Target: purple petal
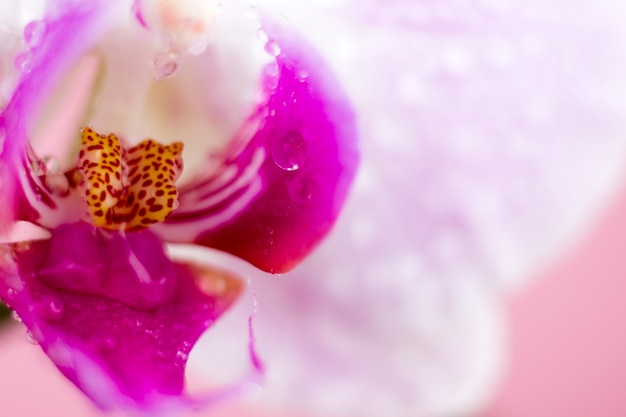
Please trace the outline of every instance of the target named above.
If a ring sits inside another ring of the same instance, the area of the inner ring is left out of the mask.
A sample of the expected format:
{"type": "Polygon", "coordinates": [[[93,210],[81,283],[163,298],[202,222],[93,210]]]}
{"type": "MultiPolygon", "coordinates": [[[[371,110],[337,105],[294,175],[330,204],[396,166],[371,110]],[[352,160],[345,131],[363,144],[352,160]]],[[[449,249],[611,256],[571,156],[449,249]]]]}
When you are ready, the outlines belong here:
{"type": "Polygon", "coordinates": [[[164,253],[162,245],[156,236],[148,231],[127,235],[105,232],[83,223],[63,226],[53,231],[50,239],[2,247],[2,279],[0,283],[0,297],[18,313],[32,335],[60,370],[100,407],[107,409],[121,407],[155,411],[187,400],[182,397],[185,365],[190,351],[198,338],[232,303],[242,288],[239,282],[221,273],[171,262],[164,253]]]}
{"type": "Polygon", "coordinates": [[[30,171],[29,161],[24,161],[27,144],[38,110],[58,79],[77,58],[89,48],[113,20],[111,17],[120,1],[96,1],[82,2],[57,0],[48,2],[44,20],[37,23],[39,29],[36,43],[32,43],[21,55],[21,72],[17,87],[7,105],[0,115],[0,140],[4,140],[0,161],[0,173],[3,179],[1,191],[3,207],[12,207],[12,210],[3,210],[4,218],[0,218],[0,226],[5,227],[14,218],[34,221],[39,217],[38,209],[54,209],[54,204],[32,175],[27,175],[30,171]]]}
{"type": "Polygon", "coordinates": [[[209,173],[181,190],[180,206],[163,225],[155,229],[167,240],[193,242],[228,252],[244,259],[264,270],[276,273],[289,270],[311,251],[330,230],[342,207],[358,164],[357,137],[353,113],[347,99],[326,65],[309,46],[292,32],[273,24],[265,24],[264,29],[270,38],[265,50],[276,55],[276,64],[268,67],[263,83],[268,99],[245,124],[227,152],[219,156],[224,162],[219,171],[209,173]]]}

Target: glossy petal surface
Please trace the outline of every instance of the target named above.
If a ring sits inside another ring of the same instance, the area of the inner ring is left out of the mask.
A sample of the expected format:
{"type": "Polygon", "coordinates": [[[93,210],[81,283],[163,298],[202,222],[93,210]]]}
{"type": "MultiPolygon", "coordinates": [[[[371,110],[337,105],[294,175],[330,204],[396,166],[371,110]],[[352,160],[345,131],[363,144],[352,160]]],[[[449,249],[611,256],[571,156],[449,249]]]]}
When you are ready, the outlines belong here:
{"type": "Polygon", "coordinates": [[[127,236],[99,230],[87,224],[80,223],[61,227],[54,231],[51,239],[2,247],[2,279],[0,283],[0,295],[20,316],[33,337],[62,372],[102,408],[135,408],[143,410],[157,410],[182,398],[184,369],[189,352],[197,339],[234,300],[240,289],[238,282],[221,273],[171,262],[164,253],[161,242],[149,230],[127,236]]]}
{"type": "Polygon", "coordinates": [[[244,259],[264,270],[277,273],[287,271],[310,252],[328,232],[339,214],[358,165],[355,122],[350,105],[326,65],[307,44],[293,33],[277,25],[266,23],[264,28],[269,39],[265,49],[276,55],[276,64],[268,66],[263,82],[267,100],[246,123],[225,154],[213,156],[223,160],[221,167],[181,189],[180,206],[163,225],[157,225],[156,231],[167,240],[193,242],[228,252],[244,259]]]}

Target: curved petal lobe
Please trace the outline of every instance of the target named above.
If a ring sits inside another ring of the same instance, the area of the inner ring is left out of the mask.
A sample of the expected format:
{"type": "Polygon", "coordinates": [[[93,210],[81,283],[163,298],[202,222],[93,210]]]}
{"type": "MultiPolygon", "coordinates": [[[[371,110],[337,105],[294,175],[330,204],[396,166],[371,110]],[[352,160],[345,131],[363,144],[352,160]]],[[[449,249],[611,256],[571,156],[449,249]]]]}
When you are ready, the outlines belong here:
{"type": "Polygon", "coordinates": [[[31,169],[31,162],[26,154],[28,141],[37,111],[55,83],[68,67],[74,63],[77,58],[89,48],[113,20],[110,15],[115,12],[121,1],[97,1],[83,2],[67,0],[47,1],[46,13],[43,20],[37,23],[40,28],[40,34],[37,38],[37,42],[26,46],[20,57],[21,73],[13,95],[0,115],[0,172],[2,179],[0,186],[3,206],[14,208],[10,210],[3,210],[0,226],[5,228],[8,223],[16,218],[35,222],[40,216],[40,209],[46,211],[53,210],[55,206],[45,188],[41,186],[36,170],[31,169]]]}
{"type": "Polygon", "coordinates": [[[343,205],[358,165],[357,137],[354,116],[347,99],[328,68],[310,47],[292,32],[277,25],[265,23],[263,27],[269,39],[265,49],[276,57],[276,62],[268,67],[262,84],[268,99],[246,123],[225,154],[218,156],[223,162],[218,170],[207,174],[181,189],[180,206],[166,221],[155,228],[166,240],[192,242],[228,252],[244,259],[267,272],[278,273],[292,269],[329,232],[343,205]]]}
{"type": "Polygon", "coordinates": [[[240,282],[220,272],[171,262],[164,253],[162,245],[151,232],[145,231],[126,236],[120,233],[102,231],[84,223],[61,226],[53,231],[51,239],[1,246],[0,297],[18,313],[32,336],[61,371],[102,409],[127,408],[155,412],[179,402],[187,402],[183,395],[184,369],[190,351],[197,339],[230,305],[241,290],[240,282]]]}

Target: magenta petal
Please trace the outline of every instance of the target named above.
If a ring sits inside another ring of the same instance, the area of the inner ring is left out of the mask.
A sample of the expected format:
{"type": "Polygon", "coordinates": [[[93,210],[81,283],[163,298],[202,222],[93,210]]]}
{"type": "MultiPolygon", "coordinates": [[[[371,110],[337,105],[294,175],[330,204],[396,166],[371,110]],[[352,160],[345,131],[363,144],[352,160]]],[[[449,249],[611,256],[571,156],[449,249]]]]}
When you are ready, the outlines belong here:
{"type": "Polygon", "coordinates": [[[8,222],[16,218],[33,221],[38,218],[37,210],[32,206],[43,204],[50,208],[54,208],[54,204],[43,194],[39,200],[28,197],[33,186],[33,179],[21,178],[19,172],[24,170],[25,151],[35,118],[42,103],[65,70],[76,61],[79,56],[92,46],[105,29],[113,22],[112,15],[121,2],[117,0],[107,1],[77,1],[57,0],[47,2],[45,17],[41,22],[37,22],[39,32],[35,43],[31,42],[22,53],[20,77],[16,88],[10,100],[0,115],[0,137],[2,148],[0,155],[0,173],[3,179],[0,191],[0,201],[5,209],[0,219],[0,226],[6,227],[8,222]],[[11,206],[14,210],[5,210],[11,206]]]}
{"type": "Polygon", "coordinates": [[[265,25],[264,29],[271,40],[266,49],[277,54],[275,67],[270,67],[263,81],[268,100],[243,127],[239,136],[234,139],[220,169],[182,189],[179,207],[164,224],[155,228],[166,240],[193,242],[228,252],[246,260],[264,270],[275,273],[284,272],[293,267],[316,246],[332,227],[343,205],[358,164],[357,137],[354,115],[345,95],[327,66],[309,45],[292,32],[274,25],[265,25]]]}
{"type": "Polygon", "coordinates": [[[58,368],[100,407],[107,409],[120,407],[153,411],[186,401],[183,396],[184,369],[190,350],[204,330],[209,327],[232,302],[236,292],[228,291],[213,295],[199,289],[195,279],[197,268],[169,262],[157,237],[148,230],[130,237],[103,232],[84,223],[63,226],[53,231],[51,239],[2,247],[0,297],[17,312],[31,333],[58,368]],[[116,271],[116,275],[105,277],[104,272],[116,271]],[[95,257],[95,249],[99,249],[99,257],[95,257]]]}

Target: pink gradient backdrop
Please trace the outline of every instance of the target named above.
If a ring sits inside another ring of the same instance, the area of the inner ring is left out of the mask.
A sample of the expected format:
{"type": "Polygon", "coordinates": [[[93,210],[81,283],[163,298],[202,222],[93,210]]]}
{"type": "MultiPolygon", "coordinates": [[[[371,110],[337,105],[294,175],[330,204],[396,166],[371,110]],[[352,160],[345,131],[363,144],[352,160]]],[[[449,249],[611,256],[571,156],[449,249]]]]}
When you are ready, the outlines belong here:
{"type": "MultiPolygon", "coordinates": [[[[535,279],[527,288],[511,298],[508,304],[510,327],[510,356],[509,369],[492,405],[482,417],[620,417],[626,415],[626,397],[623,392],[626,385],[626,330],[626,258],[624,254],[626,231],[626,185],[621,194],[583,241],[578,243],[565,258],[535,279]]],[[[100,415],[68,382],[61,378],[46,357],[40,354],[39,348],[25,342],[23,330],[15,325],[10,331],[3,331],[0,341],[0,414],[4,417],[54,416],[81,417],[100,415]]],[[[281,410],[248,410],[241,406],[230,406],[208,412],[191,414],[197,415],[252,417],[284,417],[296,415],[303,417],[302,410],[292,413],[281,410]]]]}
{"type": "Polygon", "coordinates": [[[620,195],[583,241],[576,245],[564,259],[540,276],[524,291],[513,297],[508,304],[510,327],[510,354],[509,367],[494,404],[485,417],[622,417],[626,415],[626,330],[626,186],[620,195]]]}

